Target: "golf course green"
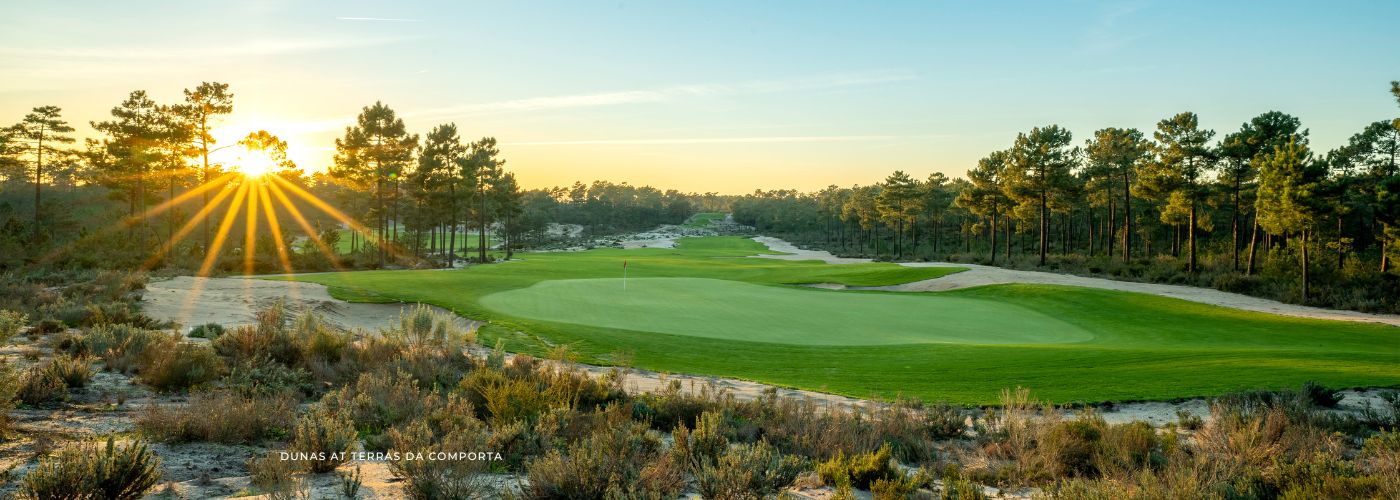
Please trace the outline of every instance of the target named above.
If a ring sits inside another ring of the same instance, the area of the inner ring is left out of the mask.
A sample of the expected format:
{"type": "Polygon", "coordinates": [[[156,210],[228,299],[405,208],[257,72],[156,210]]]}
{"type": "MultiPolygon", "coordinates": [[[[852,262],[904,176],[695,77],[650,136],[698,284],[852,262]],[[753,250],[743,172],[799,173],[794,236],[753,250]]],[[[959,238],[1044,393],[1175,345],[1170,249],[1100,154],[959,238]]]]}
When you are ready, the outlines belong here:
{"type": "Polygon", "coordinates": [[[628,280],[614,279],[546,280],[530,287],[491,294],[480,299],[484,306],[500,313],[523,318],[638,331],[684,335],[729,340],[742,340],[803,345],[884,345],[926,343],[993,344],[1078,342],[1093,338],[1090,332],[1028,309],[990,301],[953,297],[932,301],[916,295],[862,294],[757,285],[735,281],[700,278],[644,278],[628,280]]]}
{"type": "Polygon", "coordinates": [[[1023,385],[1056,402],[1155,400],[1214,395],[1244,389],[1292,387],[1310,379],[1334,387],[1400,386],[1400,329],[1384,325],[1294,318],[1225,308],[1152,295],[1065,286],[1012,284],[930,293],[823,290],[792,285],[820,283],[869,286],[903,283],[959,272],[958,268],[906,267],[883,263],[845,265],[750,258],[771,251],[753,240],[735,237],[683,238],[676,249],[618,249],[520,254],[520,260],[457,270],[364,271],[300,275],[286,278],[328,285],[333,296],[349,301],[430,303],[488,323],[480,332],[485,344],[502,341],[508,350],[543,355],[565,343],[584,361],[604,364],[624,359],[643,369],[731,377],[860,397],[892,398],[900,395],[970,404],[995,404],[1000,390],[1023,385]],[[628,291],[621,291],[625,260],[628,291]]]}

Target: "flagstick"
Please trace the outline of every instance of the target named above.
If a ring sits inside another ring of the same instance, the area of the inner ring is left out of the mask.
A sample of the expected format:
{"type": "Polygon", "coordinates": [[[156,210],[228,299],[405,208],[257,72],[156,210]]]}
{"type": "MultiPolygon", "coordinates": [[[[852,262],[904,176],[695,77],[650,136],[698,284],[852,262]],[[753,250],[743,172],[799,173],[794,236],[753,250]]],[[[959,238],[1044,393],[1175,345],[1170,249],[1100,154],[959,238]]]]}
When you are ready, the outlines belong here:
{"type": "Polygon", "coordinates": [[[625,260],[624,262],[624,276],[623,278],[622,287],[625,294],[626,289],[627,269],[627,264],[625,260]]]}

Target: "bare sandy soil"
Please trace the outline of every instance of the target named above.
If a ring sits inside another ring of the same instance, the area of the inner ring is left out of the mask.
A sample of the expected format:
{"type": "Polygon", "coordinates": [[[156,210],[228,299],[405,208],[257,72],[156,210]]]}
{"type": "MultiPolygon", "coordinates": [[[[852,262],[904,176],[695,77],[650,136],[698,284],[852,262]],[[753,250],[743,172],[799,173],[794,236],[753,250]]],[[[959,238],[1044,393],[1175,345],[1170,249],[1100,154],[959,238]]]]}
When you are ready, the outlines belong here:
{"type": "MultiPolygon", "coordinates": [[[[1332,320],[1370,322],[1400,326],[1400,315],[1379,314],[1327,309],[1292,304],[1200,287],[1122,281],[1037,271],[1016,270],[972,264],[940,262],[923,263],[900,263],[909,267],[962,267],[968,270],[937,278],[898,285],[878,287],[851,287],[855,289],[865,289],[912,292],[940,291],[996,284],[1023,283],[1076,286],[1151,294],[1237,309],[1289,316],[1332,320]]],[[[838,257],[826,251],[805,250],[780,239],[756,236],[755,240],[784,255],[760,255],[756,257],[789,260],[818,260],[834,264],[843,264],[872,262],[868,259],[838,257]]],[[[845,288],[840,286],[823,285],[824,288],[845,288]]]]}
{"type": "MultiPolygon", "coordinates": [[[[255,312],[280,300],[293,311],[311,310],[320,314],[330,323],[345,329],[375,330],[398,323],[403,304],[389,304],[349,303],[332,298],[324,285],[288,281],[236,278],[199,278],[183,276],[166,280],[154,281],[147,285],[141,304],[144,313],[154,318],[173,321],[181,325],[184,332],[197,325],[215,323],[228,327],[256,323],[255,312]]],[[[474,321],[462,319],[462,327],[475,326],[474,321]]]]}

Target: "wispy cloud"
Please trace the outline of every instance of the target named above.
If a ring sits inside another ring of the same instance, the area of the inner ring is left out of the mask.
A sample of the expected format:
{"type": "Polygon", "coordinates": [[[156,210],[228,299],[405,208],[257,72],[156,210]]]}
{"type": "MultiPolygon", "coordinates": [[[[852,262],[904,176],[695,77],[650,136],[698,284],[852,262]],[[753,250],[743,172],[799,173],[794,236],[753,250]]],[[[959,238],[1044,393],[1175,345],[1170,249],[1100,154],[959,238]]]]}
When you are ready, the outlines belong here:
{"type": "Polygon", "coordinates": [[[1134,15],[1148,7],[1148,2],[1144,0],[1110,4],[1103,7],[1085,33],[1083,41],[1082,50],[1089,53],[1112,52],[1146,36],[1143,32],[1137,31],[1126,33],[1120,27],[1121,21],[1134,15]]]}
{"type": "Polygon", "coordinates": [[[916,77],[908,71],[882,71],[865,73],[830,75],[797,79],[753,81],[728,84],[700,84],[678,85],[658,88],[527,98],[416,110],[404,114],[413,117],[431,117],[473,115],[501,112],[527,111],[666,102],[689,97],[722,96],[820,90],[872,85],[911,80],[916,77]]]}
{"type": "Polygon", "coordinates": [[[655,145],[722,144],[806,143],[865,142],[894,141],[909,139],[925,139],[936,138],[939,136],[897,135],[837,135],[833,136],[781,136],[735,137],[681,138],[595,140],[563,140],[504,142],[501,144],[512,146],[568,146],[655,145]]]}
{"type": "Polygon", "coordinates": [[[334,19],[345,21],[383,22],[425,22],[420,19],[398,18],[363,17],[337,17],[334,19]]]}

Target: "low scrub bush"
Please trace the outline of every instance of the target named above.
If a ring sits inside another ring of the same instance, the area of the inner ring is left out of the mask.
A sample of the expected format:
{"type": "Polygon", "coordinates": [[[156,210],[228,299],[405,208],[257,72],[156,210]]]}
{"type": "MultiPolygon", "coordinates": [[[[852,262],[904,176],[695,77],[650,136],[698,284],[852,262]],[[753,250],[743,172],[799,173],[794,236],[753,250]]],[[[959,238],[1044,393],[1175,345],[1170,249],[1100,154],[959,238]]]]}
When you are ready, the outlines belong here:
{"type": "Polygon", "coordinates": [[[231,444],[253,444],[265,439],[280,439],[290,435],[297,400],[287,395],[253,397],[226,390],[195,394],[187,404],[175,406],[150,405],[138,419],[137,426],[144,434],[159,441],[176,442],[193,442],[204,441],[231,444]]]}
{"type": "Polygon", "coordinates": [[[31,498],[50,499],[97,499],[133,500],[141,498],[156,485],[160,477],[160,460],[142,441],[119,447],[115,445],[113,438],[109,437],[104,447],[92,443],[64,450],[56,455],[44,459],[22,479],[20,486],[22,494],[31,498]]]}
{"type": "Polygon", "coordinates": [[[364,373],[354,384],[342,387],[323,396],[320,403],[327,409],[348,416],[359,431],[366,435],[379,434],[394,426],[425,414],[428,400],[410,375],[401,371],[364,373]]]}
{"type": "Polygon", "coordinates": [[[19,400],[25,404],[37,405],[65,399],[67,387],[63,379],[58,373],[43,366],[31,367],[22,378],[17,395],[19,400]]]}
{"type": "Polygon", "coordinates": [[[0,345],[8,344],[12,338],[16,336],[28,323],[28,316],[22,312],[7,310],[0,310],[0,345]]]}
{"type": "Polygon", "coordinates": [[[82,357],[74,357],[63,355],[53,358],[44,368],[54,376],[62,380],[67,388],[84,388],[94,375],[87,359],[82,357]]]}
{"type": "Polygon", "coordinates": [[[817,472],[823,483],[830,485],[848,485],[861,489],[869,489],[874,481],[882,479],[890,480],[902,475],[892,463],[892,451],[890,445],[883,445],[879,450],[848,457],[841,453],[817,465],[817,472]]]}
{"type": "MultiPolygon", "coordinates": [[[[483,474],[489,470],[491,461],[467,457],[456,459],[445,458],[436,460],[406,459],[389,462],[395,476],[404,479],[404,493],[411,498],[424,500],[445,499],[473,499],[485,496],[491,485],[483,474]]],[[[456,418],[452,418],[448,424],[439,419],[436,426],[426,421],[413,422],[402,429],[391,429],[390,436],[395,450],[426,454],[441,453],[450,457],[450,453],[491,450],[488,444],[489,431],[478,421],[464,425],[456,418]]],[[[461,413],[445,412],[444,416],[453,415],[463,417],[461,413]]],[[[463,416],[467,419],[476,420],[469,413],[463,416]]]]}
{"type": "Polygon", "coordinates": [[[268,493],[269,498],[293,498],[301,484],[296,475],[304,469],[299,461],[283,459],[280,451],[269,451],[265,456],[249,458],[246,464],[251,484],[263,492],[268,493]]]}
{"type": "Polygon", "coordinates": [[[765,441],[749,444],[730,445],[726,437],[721,415],[716,412],[706,412],[697,421],[696,428],[692,431],[679,425],[673,433],[674,442],[671,451],[674,460],[686,468],[694,478],[700,494],[706,498],[763,498],[780,493],[794,482],[799,474],[806,469],[806,462],[795,456],[781,454],[765,441]]]}
{"type": "Polygon", "coordinates": [[[139,328],[128,325],[116,324],[118,325],[99,325],[88,330],[84,337],[88,350],[103,360],[106,369],[124,373],[132,372],[142,364],[149,351],[157,351],[152,346],[169,347],[170,336],[158,331],[139,328]]]}
{"type": "Polygon", "coordinates": [[[315,394],[318,388],[312,381],[311,374],[300,368],[290,368],[278,363],[250,361],[232,368],[223,381],[224,386],[247,397],[277,395],[290,392],[308,396],[315,394]]]}
{"type": "Polygon", "coordinates": [[[223,362],[211,347],[207,345],[176,341],[173,338],[159,349],[154,349],[145,356],[140,371],[140,381],[160,391],[173,391],[184,390],[213,381],[220,377],[224,369],[223,362]]]}
{"type": "Polygon", "coordinates": [[[601,429],[562,452],[556,449],[530,463],[527,470],[528,484],[524,493],[527,498],[561,498],[584,499],[620,498],[675,498],[685,487],[685,475],[682,467],[663,451],[660,439],[642,423],[630,422],[624,425],[601,429]]]}
{"type": "Polygon", "coordinates": [[[215,323],[208,323],[194,327],[188,334],[188,337],[209,339],[212,340],[217,338],[223,334],[225,330],[222,325],[215,323]]]}
{"type": "Polygon", "coordinates": [[[352,450],[357,442],[357,436],[351,419],[347,416],[332,412],[319,404],[297,421],[291,446],[292,451],[300,453],[308,453],[317,458],[306,462],[310,472],[321,473],[332,471],[346,460],[345,453],[352,450]]]}

